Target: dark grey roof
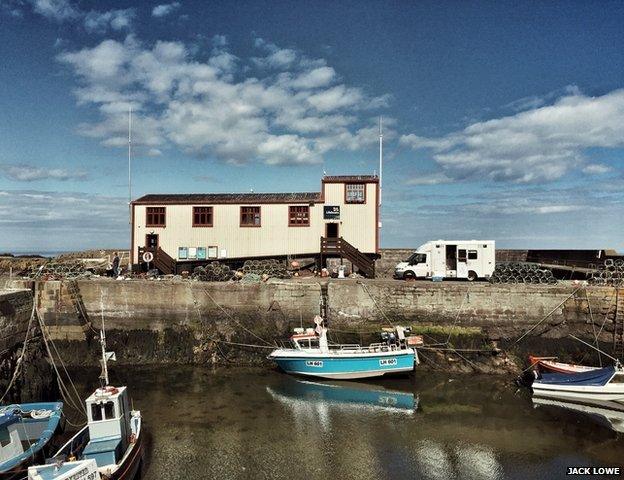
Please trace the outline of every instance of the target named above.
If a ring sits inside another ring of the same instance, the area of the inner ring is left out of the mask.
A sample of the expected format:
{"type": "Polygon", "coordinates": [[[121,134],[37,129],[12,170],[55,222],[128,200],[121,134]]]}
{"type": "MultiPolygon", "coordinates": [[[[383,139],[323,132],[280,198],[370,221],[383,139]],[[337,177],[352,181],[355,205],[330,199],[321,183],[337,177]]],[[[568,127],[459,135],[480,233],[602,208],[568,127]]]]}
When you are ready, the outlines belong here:
{"type": "Polygon", "coordinates": [[[345,176],[324,176],[323,179],[324,182],[378,182],[379,178],[375,175],[347,175],[345,176]]]}
{"type": "Polygon", "coordinates": [[[263,203],[298,203],[321,202],[321,194],[318,192],[298,192],[296,193],[227,193],[205,194],[148,194],[137,199],[132,203],[139,204],[240,204],[263,203]]]}

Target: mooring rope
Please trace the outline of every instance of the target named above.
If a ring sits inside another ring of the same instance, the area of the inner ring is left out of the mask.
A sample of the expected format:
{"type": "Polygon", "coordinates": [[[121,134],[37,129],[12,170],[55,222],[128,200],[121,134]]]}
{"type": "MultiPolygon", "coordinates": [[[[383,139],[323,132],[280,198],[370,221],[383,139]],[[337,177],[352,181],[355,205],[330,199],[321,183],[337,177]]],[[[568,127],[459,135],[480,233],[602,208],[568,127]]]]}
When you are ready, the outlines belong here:
{"type": "Polygon", "coordinates": [[[582,287],[578,287],[573,293],[568,296],[553,309],[536,324],[529,329],[522,335],[517,339],[516,338],[515,342],[511,345],[514,346],[524,339],[527,335],[533,331],[554,313],[569,299],[576,295],[576,294],[582,287]]]}
{"type": "Polygon", "coordinates": [[[69,374],[54,342],[50,336],[49,339],[49,343],[46,334],[51,335],[46,330],[46,326],[42,317],[36,312],[45,346],[52,365],[57,377],[57,381],[61,394],[66,402],[75,409],[87,416],[86,407],[82,404],[82,400],[69,374]],[[71,385],[76,396],[78,406],[73,401],[72,396],[64,382],[56,364],[55,359],[49,346],[50,342],[51,343],[58,357],[60,363],[71,385]]]}
{"type": "Polygon", "coordinates": [[[36,311],[36,299],[33,293],[33,306],[26,331],[26,335],[24,341],[22,345],[22,349],[19,357],[16,363],[14,371],[11,379],[5,391],[0,399],[0,403],[2,402],[11,389],[20,372],[22,363],[24,359],[29,339],[32,322],[34,318],[36,311]]]}
{"type": "MultiPolygon", "coordinates": [[[[243,325],[231,315],[220,305],[216,301],[205,288],[202,287],[202,289],[207,296],[230,320],[234,321],[237,325],[250,334],[267,345],[271,346],[271,348],[275,348],[275,345],[270,343],[256,334],[251,330],[247,328],[243,325]]],[[[192,292],[192,288],[189,283],[190,290],[194,302],[198,309],[198,306],[194,299],[194,296],[192,292]]]]}

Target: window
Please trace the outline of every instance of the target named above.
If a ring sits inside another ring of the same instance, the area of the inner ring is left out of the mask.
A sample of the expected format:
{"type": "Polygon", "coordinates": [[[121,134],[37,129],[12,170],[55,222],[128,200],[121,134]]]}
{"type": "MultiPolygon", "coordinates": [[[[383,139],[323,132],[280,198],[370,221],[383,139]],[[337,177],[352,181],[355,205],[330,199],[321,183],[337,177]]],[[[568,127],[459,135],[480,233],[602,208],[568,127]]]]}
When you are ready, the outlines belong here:
{"type": "Polygon", "coordinates": [[[193,207],[193,227],[213,227],[213,207],[193,207]]]}
{"type": "Polygon", "coordinates": [[[115,418],[115,412],[114,403],[112,402],[106,402],[104,405],[104,413],[105,419],[111,419],[115,418]]]}
{"type": "Polygon", "coordinates": [[[475,250],[468,250],[468,259],[471,260],[476,260],[478,257],[478,252],[475,250]]]}
{"type": "Polygon", "coordinates": [[[146,227],[165,227],[166,223],[166,207],[146,207],[146,227]]]}
{"type": "Polygon", "coordinates": [[[345,184],[345,203],[366,203],[366,184],[345,184]]]}
{"type": "Polygon", "coordinates": [[[289,206],[289,226],[310,226],[309,210],[309,206],[289,206]]]}
{"type": "Polygon", "coordinates": [[[416,265],[420,263],[426,263],[426,254],[420,253],[414,253],[408,258],[407,262],[411,265],[416,265]]]}
{"type": "Polygon", "coordinates": [[[457,254],[458,261],[463,262],[467,261],[466,260],[466,250],[464,249],[458,249],[458,256],[457,254]]]}
{"type": "Polygon", "coordinates": [[[103,419],[102,415],[102,411],[100,405],[98,404],[91,404],[91,417],[92,421],[99,421],[103,419]]]}
{"type": "Polygon", "coordinates": [[[253,206],[251,207],[241,207],[241,211],[240,226],[245,227],[261,227],[261,206],[253,206]]]}

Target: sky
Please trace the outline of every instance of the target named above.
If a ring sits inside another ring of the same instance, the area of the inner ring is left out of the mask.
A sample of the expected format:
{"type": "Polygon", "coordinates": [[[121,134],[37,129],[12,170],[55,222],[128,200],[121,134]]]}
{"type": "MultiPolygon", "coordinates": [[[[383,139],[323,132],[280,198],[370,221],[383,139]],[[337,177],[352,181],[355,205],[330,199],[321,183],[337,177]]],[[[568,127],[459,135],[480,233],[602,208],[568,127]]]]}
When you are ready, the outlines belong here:
{"type": "Polygon", "coordinates": [[[148,193],[319,191],[321,175],[371,174],[378,171],[378,118],[384,118],[382,247],[415,247],[431,239],[494,239],[499,248],[614,248],[624,252],[624,2],[392,1],[202,1],[148,2],[45,0],[0,0],[0,251],[46,251],[128,247],[128,109],[133,109],[132,198],[148,193]]]}

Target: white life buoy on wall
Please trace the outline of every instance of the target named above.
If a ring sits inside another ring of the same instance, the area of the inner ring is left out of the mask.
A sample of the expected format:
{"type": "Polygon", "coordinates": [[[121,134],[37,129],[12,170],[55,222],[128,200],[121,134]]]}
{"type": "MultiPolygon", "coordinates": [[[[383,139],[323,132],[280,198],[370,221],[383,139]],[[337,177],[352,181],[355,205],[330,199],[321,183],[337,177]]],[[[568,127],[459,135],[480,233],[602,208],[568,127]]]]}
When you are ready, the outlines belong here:
{"type": "Polygon", "coordinates": [[[144,254],[143,252],[142,258],[144,262],[149,263],[153,261],[154,256],[152,252],[145,252],[144,254]]]}

